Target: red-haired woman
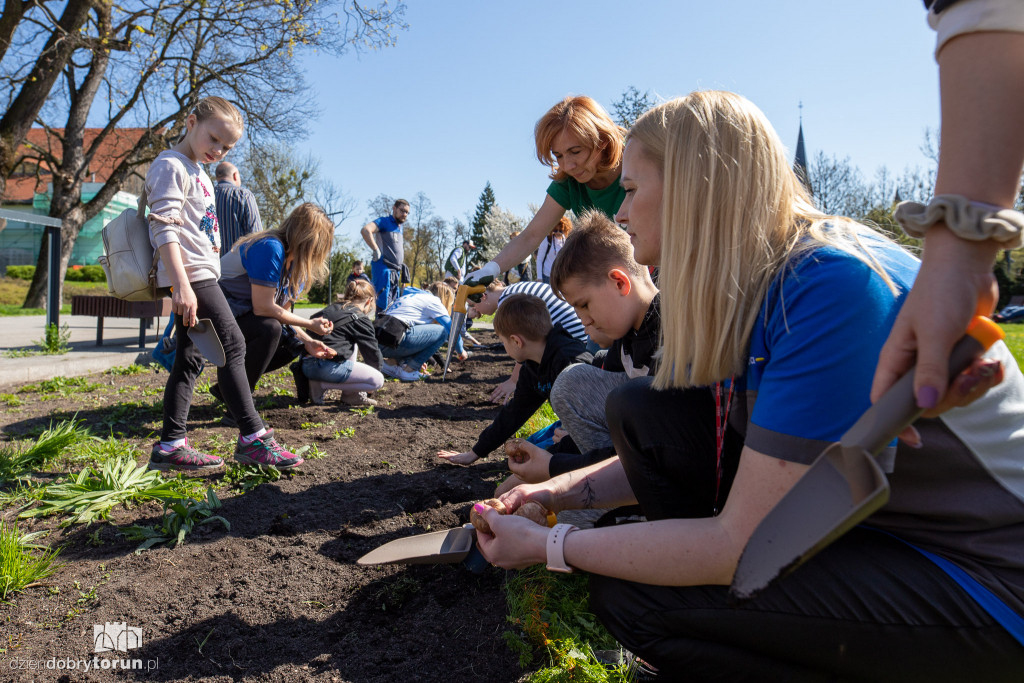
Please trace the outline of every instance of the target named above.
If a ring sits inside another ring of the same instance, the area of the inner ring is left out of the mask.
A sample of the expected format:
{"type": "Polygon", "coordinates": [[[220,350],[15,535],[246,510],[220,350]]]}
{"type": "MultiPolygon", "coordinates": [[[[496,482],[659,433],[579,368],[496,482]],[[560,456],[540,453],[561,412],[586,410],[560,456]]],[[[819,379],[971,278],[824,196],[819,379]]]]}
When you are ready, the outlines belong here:
{"type": "Polygon", "coordinates": [[[595,100],[585,96],[565,97],[537,122],[535,129],[536,154],[539,161],[551,169],[551,182],[541,207],[524,230],[504,247],[494,259],[468,276],[467,281],[474,282],[489,275],[494,278],[520,263],[539,247],[558,225],[568,209],[578,215],[588,209],[598,209],[610,217],[615,215],[625,196],[619,180],[625,132],[595,100]]]}

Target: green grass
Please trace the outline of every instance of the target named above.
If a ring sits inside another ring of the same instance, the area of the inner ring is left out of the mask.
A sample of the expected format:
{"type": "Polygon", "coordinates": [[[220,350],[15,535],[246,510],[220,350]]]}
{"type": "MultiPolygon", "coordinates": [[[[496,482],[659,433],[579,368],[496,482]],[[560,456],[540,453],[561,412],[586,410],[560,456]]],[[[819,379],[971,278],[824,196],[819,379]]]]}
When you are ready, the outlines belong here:
{"type": "Polygon", "coordinates": [[[0,600],[4,600],[12,594],[40,581],[56,572],[61,566],[55,561],[59,551],[52,551],[32,542],[44,532],[25,534],[21,533],[16,524],[9,526],[0,520],[0,600]],[[39,555],[34,555],[33,550],[43,550],[39,555]]]}
{"type": "MultiPolygon", "coordinates": [[[[0,277],[0,316],[45,315],[45,309],[39,308],[23,309],[22,305],[28,292],[30,282],[6,277],[0,277]]],[[[71,297],[78,294],[91,295],[98,295],[107,293],[107,283],[65,282],[63,286],[63,304],[60,311],[62,315],[69,315],[71,297]]]]}
{"type": "Polygon", "coordinates": [[[547,656],[547,662],[527,679],[532,683],[566,681],[625,682],[623,669],[607,669],[593,657],[593,650],[613,650],[620,647],[594,616],[587,610],[588,598],[587,579],[585,575],[556,575],[537,565],[511,574],[505,587],[509,610],[507,620],[511,627],[502,636],[514,653],[518,654],[520,665],[525,668],[535,665],[535,651],[547,656]]]}
{"type": "Polygon", "coordinates": [[[79,420],[61,421],[54,427],[53,423],[38,436],[33,444],[20,448],[10,445],[0,446],[0,484],[9,481],[24,479],[33,471],[47,467],[72,447],[92,439],[88,427],[82,427],[79,420]]]}
{"type": "Polygon", "coordinates": [[[1024,325],[1018,324],[1001,324],[1000,326],[1006,335],[1005,342],[1011,352],[1019,365],[1024,369],[1024,325]]]}
{"type": "Polygon", "coordinates": [[[545,402],[516,433],[516,437],[524,438],[529,436],[535,432],[548,426],[557,420],[557,416],[555,415],[549,402],[545,402]]]}

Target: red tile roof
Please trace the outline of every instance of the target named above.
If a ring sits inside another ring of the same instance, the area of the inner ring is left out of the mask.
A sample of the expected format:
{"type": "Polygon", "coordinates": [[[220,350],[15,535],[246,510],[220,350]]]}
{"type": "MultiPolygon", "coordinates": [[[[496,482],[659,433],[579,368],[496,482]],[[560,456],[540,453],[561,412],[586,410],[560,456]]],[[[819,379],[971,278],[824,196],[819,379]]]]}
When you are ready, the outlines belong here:
{"type": "MultiPolygon", "coordinates": [[[[105,182],[117,166],[134,146],[140,137],[149,130],[145,128],[119,128],[111,132],[103,141],[93,157],[86,182],[105,182]]],[[[47,183],[51,181],[51,173],[45,163],[37,179],[34,167],[30,169],[18,168],[7,181],[3,199],[3,203],[31,203],[36,192],[45,192],[47,183]]],[[[61,155],[61,142],[59,136],[63,135],[63,129],[55,129],[56,135],[48,135],[44,128],[33,128],[29,132],[22,146],[23,154],[31,157],[33,147],[51,151],[59,159],[61,155]]],[[[84,146],[87,150],[102,129],[98,128],[89,128],[84,130],[84,146]]]]}

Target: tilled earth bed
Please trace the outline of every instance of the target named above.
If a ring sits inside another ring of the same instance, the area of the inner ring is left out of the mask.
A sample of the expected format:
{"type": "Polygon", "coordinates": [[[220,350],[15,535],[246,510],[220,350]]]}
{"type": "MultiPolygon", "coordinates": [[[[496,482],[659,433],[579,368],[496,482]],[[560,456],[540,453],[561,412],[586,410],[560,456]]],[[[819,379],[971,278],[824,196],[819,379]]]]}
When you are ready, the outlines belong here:
{"type": "MultiPolygon", "coordinates": [[[[283,368],[256,392],[257,409],[287,447],[315,444],[327,456],[306,461],[299,472],[241,493],[224,485],[222,472],[204,477],[218,491],[230,531],[215,523],[197,528],[178,549],[158,548],[135,555],[136,542],[125,539],[119,531],[130,524],[157,524],[162,510],[158,503],[115,509],[107,523],[62,527],[57,517],[19,521],[22,531],[50,530],[44,543],[61,548],[59,572],[0,606],[0,680],[102,681],[129,678],[171,681],[517,681],[525,674],[502,638],[508,628],[502,571],[492,567],[475,576],[460,565],[359,567],[355,559],[386,541],[466,523],[472,502],[489,497],[505,470],[499,453],[466,469],[444,464],[435,455],[439,449],[468,449],[498,410],[487,395],[512,369],[502,351],[484,351],[450,369],[445,383],[436,377],[417,383],[388,382],[377,396],[382,405],[364,416],[329,398],[326,406],[295,405],[291,375],[283,368]],[[94,634],[109,624],[114,630],[141,629],[142,645],[124,652],[95,652],[94,634]],[[143,670],[120,672],[107,667],[122,659],[142,660],[143,670]]],[[[89,385],[46,394],[7,387],[21,405],[0,406],[5,441],[24,438],[57,421],[78,417],[99,437],[114,435],[138,446],[143,463],[160,427],[162,390],[168,374],[162,371],[130,375],[101,374],[89,377],[89,385]]],[[[237,432],[219,424],[225,410],[204,391],[197,390],[189,422],[192,443],[228,454],[237,432]]],[[[0,518],[11,524],[18,509],[0,508],[0,518]]],[[[214,368],[208,366],[200,381],[214,381],[214,368]]],[[[483,343],[496,341],[492,333],[480,333],[483,343]]]]}

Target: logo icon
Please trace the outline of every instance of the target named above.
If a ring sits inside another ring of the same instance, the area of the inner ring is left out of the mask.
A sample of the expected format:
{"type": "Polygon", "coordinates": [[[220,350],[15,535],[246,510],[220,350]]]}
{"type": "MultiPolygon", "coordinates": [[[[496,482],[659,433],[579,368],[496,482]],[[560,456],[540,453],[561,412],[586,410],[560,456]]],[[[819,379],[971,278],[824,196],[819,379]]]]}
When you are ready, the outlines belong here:
{"type": "Polygon", "coordinates": [[[94,652],[98,653],[112,651],[126,652],[130,649],[142,647],[142,628],[130,627],[124,622],[108,622],[102,625],[94,624],[94,652]]]}

